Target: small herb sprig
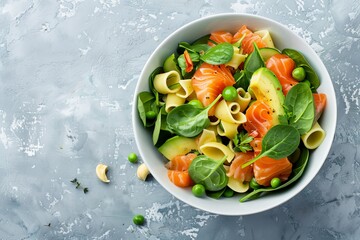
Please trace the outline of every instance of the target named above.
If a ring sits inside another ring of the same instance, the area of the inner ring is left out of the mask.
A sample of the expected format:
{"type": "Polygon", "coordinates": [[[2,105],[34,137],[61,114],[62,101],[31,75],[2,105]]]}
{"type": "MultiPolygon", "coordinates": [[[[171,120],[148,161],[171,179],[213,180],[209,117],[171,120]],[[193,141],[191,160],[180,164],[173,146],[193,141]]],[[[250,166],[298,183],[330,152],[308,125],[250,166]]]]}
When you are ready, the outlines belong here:
{"type": "Polygon", "coordinates": [[[78,189],[82,189],[84,193],[85,194],[90,190],[86,187],[81,186],[81,183],[76,179],[78,178],[74,178],[74,179],[70,181],[71,183],[75,184],[77,190],[78,189]]]}
{"type": "Polygon", "coordinates": [[[234,151],[238,152],[242,151],[241,152],[245,153],[248,151],[252,151],[253,149],[249,143],[253,140],[253,137],[249,136],[248,133],[246,133],[242,131],[234,137],[233,142],[235,146],[234,147],[234,151]]]}

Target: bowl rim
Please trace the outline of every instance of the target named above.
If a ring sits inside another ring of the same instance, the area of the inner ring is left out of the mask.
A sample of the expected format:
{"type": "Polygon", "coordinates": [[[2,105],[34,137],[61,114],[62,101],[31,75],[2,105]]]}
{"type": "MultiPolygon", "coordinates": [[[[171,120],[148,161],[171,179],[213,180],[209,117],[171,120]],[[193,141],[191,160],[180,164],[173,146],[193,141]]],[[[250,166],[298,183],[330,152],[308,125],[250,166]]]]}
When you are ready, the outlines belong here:
{"type": "MultiPolygon", "coordinates": [[[[286,26],[284,24],[263,16],[245,13],[219,13],[196,19],[187,23],[174,31],[169,35],[155,48],[143,67],[139,76],[134,93],[132,111],[132,124],[136,145],[143,161],[147,166],[150,172],[151,173],[155,172],[153,166],[147,162],[145,155],[142,149],[138,138],[140,135],[136,125],[136,118],[138,118],[137,107],[137,95],[140,91],[140,80],[144,78],[145,70],[150,65],[150,61],[158,52],[160,48],[175,35],[192,25],[207,21],[225,17],[247,17],[267,22],[272,25],[276,25],[289,31],[298,38],[301,43],[308,46],[310,52],[316,59],[316,61],[320,62],[325,70],[326,77],[330,79],[331,84],[330,89],[331,95],[336,98],[334,87],[330,76],[322,60],[310,45],[301,37],[286,26]]],[[[289,193],[285,199],[268,207],[264,207],[256,211],[241,213],[223,212],[215,210],[210,210],[206,208],[196,205],[186,198],[182,197],[181,194],[175,193],[165,185],[162,182],[156,175],[152,174],[156,181],[173,196],[179,200],[195,208],[211,213],[229,216],[241,216],[250,215],[263,212],[274,208],[288,201],[293,198],[309,185],[310,182],[315,178],[325,162],[333,144],[337,122],[337,104],[335,100],[333,107],[334,108],[333,127],[325,133],[331,135],[331,144],[325,147],[324,153],[327,153],[322,162],[315,171],[313,176],[306,178],[302,180],[303,184],[297,187],[296,191],[289,193]]]]}

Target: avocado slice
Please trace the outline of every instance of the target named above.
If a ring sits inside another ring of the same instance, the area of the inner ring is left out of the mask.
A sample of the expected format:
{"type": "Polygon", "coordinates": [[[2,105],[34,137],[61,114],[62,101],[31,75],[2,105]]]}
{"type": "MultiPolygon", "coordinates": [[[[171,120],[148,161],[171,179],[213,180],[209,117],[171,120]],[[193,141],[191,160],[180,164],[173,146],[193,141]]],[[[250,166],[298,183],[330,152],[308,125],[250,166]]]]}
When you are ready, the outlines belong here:
{"type": "Polygon", "coordinates": [[[260,48],[259,50],[260,54],[262,57],[264,61],[265,62],[274,55],[282,53],[280,51],[274,48],[260,48]]]}
{"type": "Polygon", "coordinates": [[[194,138],[190,138],[179,136],[174,136],[166,141],[165,143],[158,148],[159,152],[164,155],[167,159],[171,161],[175,156],[179,155],[183,155],[188,153],[192,150],[198,150],[198,146],[194,138]]]}
{"type": "Polygon", "coordinates": [[[272,122],[272,126],[279,124],[279,116],[284,114],[284,110],[283,106],[285,97],[282,91],[282,87],[279,81],[275,75],[269,69],[265,68],[260,68],[255,71],[251,78],[250,82],[249,89],[256,98],[256,99],[264,102],[271,108],[272,122]]]}

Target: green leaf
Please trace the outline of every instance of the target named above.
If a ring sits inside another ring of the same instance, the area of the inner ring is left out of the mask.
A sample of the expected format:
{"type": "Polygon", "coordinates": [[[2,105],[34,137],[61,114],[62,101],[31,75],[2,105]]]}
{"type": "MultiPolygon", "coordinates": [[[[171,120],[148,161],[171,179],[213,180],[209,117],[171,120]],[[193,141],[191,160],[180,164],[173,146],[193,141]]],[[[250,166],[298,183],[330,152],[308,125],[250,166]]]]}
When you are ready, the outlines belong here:
{"type": "Polygon", "coordinates": [[[153,139],[153,143],[155,146],[159,138],[161,127],[162,119],[162,115],[160,110],[159,112],[156,119],[155,126],[153,132],[152,141],[153,139]]]}
{"type": "Polygon", "coordinates": [[[226,159],[226,157],[219,161],[214,160],[204,155],[199,155],[192,161],[189,167],[188,171],[191,178],[195,183],[204,185],[205,189],[209,191],[216,191],[220,190],[226,186],[228,181],[228,177],[227,177],[225,168],[223,167],[223,163],[226,159]]]}
{"type": "Polygon", "coordinates": [[[288,180],[288,181],[276,188],[269,187],[267,188],[261,188],[253,191],[240,199],[240,202],[244,202],[248,200],[254,199],[260,197],[261,192],[268,192],[275,191],[286,188],[298,180],[302,175],[307,165],[309,157],[309,150],[305,148],[302,148],[300,157],[298,161],[293,165],[293,170],[288,180]]]}
{"type": "Polygon", "coordinates": [[[234,137],[233,141],[235,148],[234,146],[234,151],[239,152],[241,152],[240,151],[245,153],[248,151],[252,151],[253,149],[250,145],[249,143],[253,140],[253,137],[249,136],[247,132],[246,134],[244,131],[242,131],[234,137]]]}
{"type": "Polygon", "coordinates": [[[205,52],[211,48],[208,44],[196,44],[190,45],[189,43],[185,42],[180,42],[179,45],[180,48],[183,48],[189,51],[190,54],[190,52],[197,53],[203,53],[205,52]]]}
{"type": "MultiPolygon", "coordinates": [[[[183,54],[181,54],[178,58],[178,63],[181,70],[181,73],[184,78],[187,78],[185,77],[192,74],[190,72],[190,74],[186,72],[186,62],[185,58],[183,54]]],[[[189,52],[189,55],[191,59],[194,64],[194,70],[195,68],[195,63],[199,62],[200,60],[199,54],[193,52],[189,52]]]]}
{"type": "Polygon", "coordinates": [[[285,49],[281,52],[284,54],[285,54],[291,58],[295,61],[297,67],[303,67],[306,73],[306,79],[308,79],[311,85],[311,87],[312,91],[316,91],[316,90],[320,85],[320,81],[318,76],[316,73],[305,58],[301,53],[293,49],[285,49]]]}
{"type": "MultiPolygon", "coordinates": [[[[254,72],[258,69],[262,67],[265,67],[265,64],[258,48],[256,44],[254,42],[254,51],[247,57],[245,61],[244,66],[245,75],[249,83],[254,72]]],[[[248,88],[244,88],[245,90],[248,88]]]]}
{"type": "Polygon", "coordinates": [[[298,131],[294,127],[287,125],[276,125],[269,130],[264,137],[262,141],[262,150],[260,154],[256,157],[250,161],[242,165],[242,168],[245,168],[259,159],[266,156],[275,159],[280,159],[288,156],[292,154],[296,150],[300,143],[300,135],[298,131]]]}
{"type": "Polygon", "coordinates": [[[248,78],[247,78],[244,70],[240,70],[238,69],[235,73],[234,75],[235,83],[234,87],[237,88],[244,88],[242,89],[247,90],[249,86],[250,82],[248,78]]]}
{"type": "Polygon", "coordinates": [[[207,191],[206,194],[208,196],[215,199],[218,199],[222,196],[226,189],[226,187],[224,187],[224,188],[218,191],[207,191]]]}
{"type": "Polygon", "coordinates": [[[151,108],[151,103],[155,101],[155,98],[153,94],[145,91],[146,92],[141,92],[138,94],[137,103],[137,107],[140,118],[142,121],[144,126],[147,126],[146,112],[148,112],[151,108]]]}
{"type": "Polygon", "coordinates": [[[217,101],[221,98],[220,94],[210,105],[203,109],[194,106],[189,104],[184,104],[177,107],[170,111],[167,117],[167,124],[169,129],[175,133],[180,136],[189,137],[194,137],[201,133],[203,129],[207,127],[210,123],[208,116],[208,112],[212,106],[214,106],[217,101]]]}
{"type": "Polygon", "coordinates": [[[299,83],[292,87],[286,96],[284,104],[287,110],[286,110],[291,117],[289,119],[289,125],[295,127],[299,132],[301,136],[310,130],[313,124],[315,115],[315,107],[312,92],[309,86],[303,83],[299,83]]]}
{"type": "Polygon", "coordinates": [[[211,48],[200,57],[201,60],[205,62],[213,65],[217,65],[224,64],[230,61],[232,58],[234,51],[233,46],[229,43],[221,43],[211,48]]]}
{"type": "Polygon", "coordinates": [[[201,37],[196,40],[192,43],[192,45],[201,44],[208,44],[209,38],[210,38],[210,34],[208,34],[206,35],[201,37]]]}

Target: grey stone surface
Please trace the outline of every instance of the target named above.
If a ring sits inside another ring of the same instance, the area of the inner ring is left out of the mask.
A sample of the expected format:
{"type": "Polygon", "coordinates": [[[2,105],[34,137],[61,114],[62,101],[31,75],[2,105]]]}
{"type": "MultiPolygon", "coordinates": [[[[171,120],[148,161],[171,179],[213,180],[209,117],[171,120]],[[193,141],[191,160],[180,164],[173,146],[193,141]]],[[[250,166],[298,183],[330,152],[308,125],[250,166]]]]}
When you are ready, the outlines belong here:
{"type": "Polygon", "coordinates": [[[221,1],[209,0],[205,1],[67,0],[0,0],[0,226],[0,239],[288,239],[360,239],[360,162],[359,109],[360,87],[360,2],[356,0],[330,1],[326,0],[266,1],[221,1]],[[180,202],[169,194],[153,179],[145,183],[138,180],[135,175],[137,165],[130,164],[126,159],[129,152],[137,152],[131,125],[131,114],[133,91],[142,68],[150,54],[162,40],[177,28],[195,19],[222,12],[237,12],[258,14],[282,22],[305,39],[321,57],[329,71],[337,94],[338,122],[335,139],[330,153],[318,176],[296,197],[277,208],[255,215],[240,217],[219,216],[200,211],[180,202]],[[109,165],[111,184],[103,184],[95,177],[95,168],[99,161],[109,165]],[[147,220],[145,227],[137,227],[132,224],[132,216],[137,213],[144,214],[147,220]],[[75,177],[90,190],[86,195],[69,182],[75,177]]]}

